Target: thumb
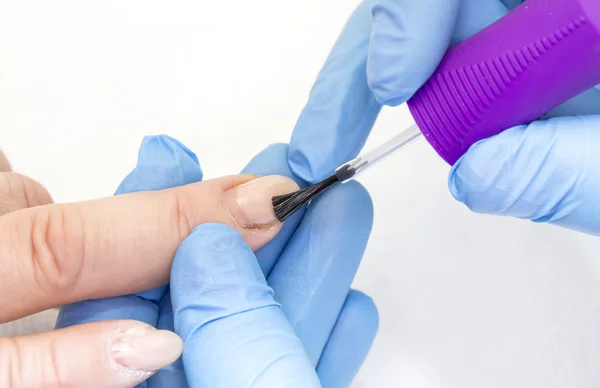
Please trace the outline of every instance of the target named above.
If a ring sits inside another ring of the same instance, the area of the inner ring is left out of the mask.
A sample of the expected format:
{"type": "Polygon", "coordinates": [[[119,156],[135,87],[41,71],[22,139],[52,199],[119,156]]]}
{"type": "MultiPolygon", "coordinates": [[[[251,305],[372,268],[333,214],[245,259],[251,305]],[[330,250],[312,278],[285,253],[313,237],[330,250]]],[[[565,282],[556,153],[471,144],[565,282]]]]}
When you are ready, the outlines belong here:
{"type": "Polygon", "coordinates": [[[187,380],[191,387],[267,387],[312,388],[320,387],[315,370],[302,345],[273,296],[273,291],[267,284],[256,257],[238,232],[226,226],[214,224],[206,224],[198,227],[181,245],[175,257],[171,274],[171,294],[176,332],[185,340],[183,359],[187,380]]]}
{"type": "Polygon", "coordinates": [[[600,235],[600,174],[598,168],[600,164],[600,115],[558,118],[535,122],[529,125],[512,128],[494,137],[475,144],[452,168],[449,179],[450,190],[456,199],[464,203],[474,212],[511,216],[539,222],[546,222],[594,235],[600,235]]]}
{"type": "Polygon", "coordinates": [[[172,363],[180,356],[183,346],[181,339],[170,331],[160,331],[146,324],[134,321],[102,321],[39,334],[10,338],[0,338],[0,387],[97,387],[126,388],[133,387],[145,380],[157,370],[172,363]]]}

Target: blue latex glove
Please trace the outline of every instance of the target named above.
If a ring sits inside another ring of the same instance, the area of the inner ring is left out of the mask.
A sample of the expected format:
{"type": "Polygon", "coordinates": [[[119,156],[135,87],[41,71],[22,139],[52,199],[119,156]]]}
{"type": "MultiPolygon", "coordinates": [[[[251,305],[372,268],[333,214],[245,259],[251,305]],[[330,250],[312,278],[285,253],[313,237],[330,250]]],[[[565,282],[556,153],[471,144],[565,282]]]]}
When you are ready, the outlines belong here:
{"type": "MultiPolygon", "coordinates": [[[[449,46],[471,36],[504,15],[523,1],[517,0],[383,0],[363,2],[357,9],[345,28],[311,92],[311,98],[294,131],[289,157],[292,170],[307,181],[318,181],[329,174],[342,163],[356,156],[366,139],[379,112],[379,104],[395,106],[405,102],[432,74],[449,46]],[[349,92],[332,96],[329,91],[344,88],[349,92]]],[[[594,88],[551,112],[544,120],[525,126],[510,129],[499,135],[476,144],[452,168],[449,179],[450,190],[455,197],[476,212],[515,216],[540,222],[547,222],[596,235],[600,234],[600,218],[598,200],[600,193],[600,175],[595,171],[600,164],[600,139],[600,104],[600,90],[594,88]]]]}
{"type": "MultiPolygon", "coordinates": [[[[359,184],[352,184],[337,188],[324,195],[306,212],[302,211],[287,220],[282,230],[276,238],[256,253],[261,268],[275,292],[284,314],[299,337],[312,364],[316,369],[324,387],[346,387],[353,378],[367,354],[376,333],[378,321],[377,311],[371,299],[359,292],[349,290],[366,245],[372,222],[372,207],[369,196],[359,184]]],[[[202,175],[197,159],[194,154],[177,141],[165,136],[145,138],[140,150],[137,167],[122,183],[117,194],[133,191],[157,189],[181,185],[200,180],[202,175]]],[[[85,322],[110,319],[138,319],[163,329],[173,329],[173,313],[169,287],[164,287],[140,294],[97,300],[90,300],[63,307],[56,327],[63,327],[85,322]]],[[[251,161],[243,172],[265,175],[276,174],[294,177],[287,164],[288,146],[276,145],[268,148],[251,161]]],[[[167,368],[162,369],[141,386],[178,388],[187,386],[182,365],[180,361],[167,368]]],[[[189,374],[203,365],[195,365],[189,374]]],[[[306,184],[297,178],[300,185],[306,184]]]]}
{"type": "Polygon", "coordinates": [[[235,230],[218,224],[205,224],[195,229],[179,248],[174,260],[171,275],[171,286],[176,332],[184,339],[185,345],[183,357],[188,383],[194,387],[263,387],[316,388],[321,386],[312,363],[273,295],[273,290],[269,287],[253,252],[235,230]]]}

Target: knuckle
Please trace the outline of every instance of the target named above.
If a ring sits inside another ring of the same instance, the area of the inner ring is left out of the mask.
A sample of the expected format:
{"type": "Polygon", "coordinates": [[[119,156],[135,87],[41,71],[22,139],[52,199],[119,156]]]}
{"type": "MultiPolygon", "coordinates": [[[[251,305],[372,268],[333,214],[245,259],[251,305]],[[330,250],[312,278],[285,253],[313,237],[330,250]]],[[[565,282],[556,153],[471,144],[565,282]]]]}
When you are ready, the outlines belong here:
{"type": "Polygon", "coordinates": [[[77,286],[83,265],[85,252],[85,227],[82,216],[75,207],[71,208],[57,206],[36,212],[32,216],[29,240],[30,254],[35,281],[40,288],[52,292],[68,292],[77,286]]]}
{"type": "Polygon", "coordinates": [[[193,218],[194,220],[195,209],[194,202],[190,193],[187,187],[183,187],[180,189],[176,189],[172,191],[173,195],[172,218],[174,225],[173,231],[175,230],[179,237],[185,237],[190,234],[194,227],[193,218]]]}
{"type": "Polygon", "coordinates": [[[52,385],[58,387],[62,387],[67,385],[63,383],[64,379],[62,376],[61,369],[59,365],[61,365],[58,354],[59,354],[56,340],[50,340],[48,351],[48,355],[44,362],[40,365],[40,369],[43,370],[42,376],[44,381],[48,381],[52,385]]]}
{"type": "Polygon", "coordinates": [[[2,338],[0,341],[0,377],[0,382],[2,382],[2,386],[11,387],[15,386],[16,387],[23,386],[21,367],[22,363],[21,358],[21,353],[16,339],[10,338],[2,338]]]}
{"type": "Polygon", "coordinates": [[[0,382],[3,387],[25,387],[34,386],[62,387],[66,385],[63,382],[60,365],[57,355],[56,341],[51,341],[47,343],[41,342],[47,346],[39,350],[39,352],[33,352],[27,351],[28,345],[24,345],[19,337],[13,338],[2,338],[0,341],[0,382]]]}

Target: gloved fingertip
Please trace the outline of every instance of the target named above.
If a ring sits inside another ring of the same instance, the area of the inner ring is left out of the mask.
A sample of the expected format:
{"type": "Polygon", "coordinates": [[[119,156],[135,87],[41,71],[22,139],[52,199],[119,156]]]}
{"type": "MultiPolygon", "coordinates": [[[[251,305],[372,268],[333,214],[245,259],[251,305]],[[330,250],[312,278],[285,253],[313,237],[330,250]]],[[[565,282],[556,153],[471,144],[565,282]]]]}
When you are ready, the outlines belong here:
{"type": "Polygon", "coordinates": [[[172,156],[187,159],[188,157],[190,161],[200,167],[200,164],[197,155],[186,146],[178,140],[168,135],[161,134],[161,135],[144,136],[139,152],[138,161],[149,159],[156,156],[155,153],[161,153],[166,155],[170,152],[172,156]]]}
{"type": "Polygon", "coordinates": [[[318,220],[327,220],[327,223],[331,226],[342,220],[346,220],[344,229],[348,233],[358,232],[359,230],[366,233],[370,233],[373,224],[374,214],[374,208],[372,199],[369,193],[363,185],[356,181],[352,181],[332,188],[315,199],[309,207],[311,216],[318,220]]]}
{"type": "Polygon", "coordinates": [[[448,186],[451,194],[457,201],[461,202],[474,212],[487,212],[491,210],[485,206],[489,204],[489,196],[494,189],[495,178],[504,165],[510,154],[510,146],[505,139],[493,138],[489,138],[478,142],[472,145],[469,149],[451,168],[448,179],[448,186]]]}
{"type": "Polygon", "coordinates": [[[373,8],[373,26],[371,34],[367,67],[367,83],[378,102],[385,105],[396,106],[408,100],[432,74],[446,51],[450,42],[459,8],[459,1],[453,0],[439,2],[431,0],[425,0],[409,2],[401,2],[394,0],[380,0],[373,8]],[[433,23],[436,27],[432,28],[433,23]]]}
{"type": "MultiPolygon", "coordinates": [[[[306,182],[315,183],[325,178],[320,176],[326,174],[317,175],[313,166],[314,163],[318,163],[318,157],[308,157],[303,148],[292,148],[288,154],[288,163],[290,168],[294,175],[306,182]]],[[[322,167],[321,170],[325,170],[322,167]]]]}
{"type": "Polygon", "coordinates": [[[448,178],[448,184],[449,190],[454,199],[460,202],[464,202],[464,194],[463,196],[464,189],[464,185],[460,176],[457,175],[457,172],[460,166],[461,162],[464,157],[463,155],[451,168],[448,178]]]}
{"type": "Polygon", "coordinates": [[[288,177],[292,179],[301,187],[307,186],[305,181],[295,174],[288,162],[288,158],[290,150],[289,145],[284,143],[275,143],[266,147],[253,158],[241,172],[246,173],[264,175],[278,175],[288,177]]]}
{"type": "Polygon", "coordinates": [[[294,174],[309,183],[314,183],[323,179],[332,174],[339,165],[353,159],[363,147],[381,109],[367,83],[366,65],[372,28],[372,8],[375,0],[365,0],[360,3],[350,17],[330,53],[311,90],[309,98],[298,119],[291,137],[289,161],[294,174]]]}
{"type": "Polygon", "coordinates": [[[282,255],[269,275],[268,280],[284,312],[304,346],[312,362],[316,364],[342,308],[368,242],[373,223],[373,205],[369,194],[366,189],[357,182],[350,182],[343,185],[338,185],[323,193],[310,204],[301,223],[288,243],[282,255]],[[293,290],[288,284],[294,284],[293,290]]]}
{"type": "Polygon", "coordinates": [[[189,330],[215,320],[249,309],[278,305],[273,298],[273,290],[266,284],[266,280],[253,252],[236,230],[225,225],[209,223],[199,226],[185,239],[176,252],[171,272],[170,287],[176,329],[185,339],[189,334],[189,330]],[[193,315],[196,322],[192,324],[188,319],[193,315]]]}
{"type": "Polygon", "coordinates": [[[240,250],[245,252],[249,248],[239,233],[233,228],[226,225],[214,223],[206,223],[200,225],[192,230],[188,237],[181,243],[176,252],[176,258],[183,258],[174,263],[172,271],[177,269],[176,264],[180,267],[186,267],[189,265],[193,265],[190,269],[206,266],[211,259],[217,259],[216,253],[226,254],[228,252],[223,248],[229,248],[231,252],[231,256],[240,250]],[[206,252],[206,259],[201,263],[194,263],[199,255],[203,257],[206,252]]]}
{"type": "Polygon", "coordinates": [[[363,227],[368,224],[372,228],[374,216],[374,207],[371,195],[363,185],[356,181],[345,183],[344,190],[339,191],[336,197],[336,201],[339,203],[346,203],[351,208],[355,215],[360,214],[360,218],[363,222],[363,227]]]}
{"type": "Polygon", "coordinates": [[[347,309],[344,313],[348,314],[349,318],[359,320],[362,322],[361,326],[369,332],[376,333],[379,327],[379,311],[372,297],[369,296],[363,292],[356,290],[350,290],[346,300],[344,308],[347,309]]]}
{"type": "Polygon", "coordinates": [[[367,356],[375,339],[379,325],[379,316],[378,311],[372,299],[361,291],[351,290],[348,294],[340,314],[317,366],[317,371],[324,387],[349,387],[351,383],[367,356]],[[343,352],[338,349],[344,348],[343,352]]]}
{"type": "Polygon", "coordinates": [[[388,1],[379,1],[373,8],[373,26],[371,34],[367,66],[367,83],[377,102],[382,105],[397,106],[406,101],[419,85],[411,85],[414,81],[411,68],[411,57],[406,55],[416,50],[410,36],[406,36],[406,30],[397,3],[388,1]]]}
{"type": "MultiPolygon", "coordinates": [[[[550,184],[546,176],[554,161],[561,158],[561,152],[555,147],[559,144],[564,145],[568,142],[558,142],[560,125],[555,122],[535,122],[529,125],[510,128],[497,135],[475,143],[451,169],[448,180],[448,186],[454,198],[463,203],[473,212],[485,214],[510,215],[522,218],[535,218],[537,214],[545,213],[546,205],[541,205],[548,192],[543,186],[550,184]]],[[[552,192],[560,192],[557,186],[552,188],[552,192]]],[[[565,184],[566,180],[561,185],[565,184]]]]}
{"type": "Polygon", "coordinates": [[[165,189],[201,181],[203,176],[197,156],[188,148],[176,139],[166,135],[144,136],[138,154],[138,159],[135,169],[125,178],[117,189],[115,195],[134,192],[165,189]]]}
{"type": "Polygon", "coordinates": [[[285,143],[272,143],[264,148],[264,149],[255,156],[255,158],[259,155],[264,153],[270,155],[283,156],[287,156],[289,145],[285,143]]]}

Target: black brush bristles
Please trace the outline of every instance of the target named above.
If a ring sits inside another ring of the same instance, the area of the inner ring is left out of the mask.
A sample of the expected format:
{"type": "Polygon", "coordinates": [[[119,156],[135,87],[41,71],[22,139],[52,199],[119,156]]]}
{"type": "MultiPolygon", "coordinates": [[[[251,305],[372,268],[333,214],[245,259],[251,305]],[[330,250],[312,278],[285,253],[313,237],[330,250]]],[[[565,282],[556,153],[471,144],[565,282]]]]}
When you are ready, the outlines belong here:
{"type": "Polygon", "coordinates": [[[318,183],[314,184],[305,188],[289,194],[273,197],[272,202],[276,217],[282,222],[302,207],[331,186],[340,181],[336,175],[333,175],[318,183]]]}

